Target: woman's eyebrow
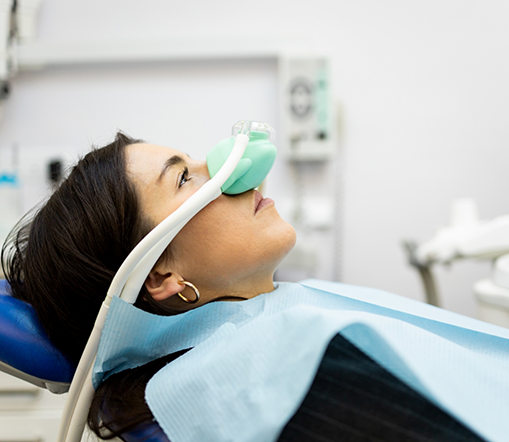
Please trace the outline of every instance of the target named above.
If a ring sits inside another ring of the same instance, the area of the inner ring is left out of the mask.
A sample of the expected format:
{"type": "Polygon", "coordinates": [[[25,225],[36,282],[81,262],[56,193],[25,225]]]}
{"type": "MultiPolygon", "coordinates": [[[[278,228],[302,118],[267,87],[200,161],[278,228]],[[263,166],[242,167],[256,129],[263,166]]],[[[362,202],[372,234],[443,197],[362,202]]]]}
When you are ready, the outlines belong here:
{"type": "Polygon", "coordinates": [[[164,164],[161,172],[156,182],[160,182],[168,171],[168,170],[174,166],[179,165],[185,164],[185,160],[181,157],[177,155],[173,155],[173,156],[166,160],[164,164]]]}

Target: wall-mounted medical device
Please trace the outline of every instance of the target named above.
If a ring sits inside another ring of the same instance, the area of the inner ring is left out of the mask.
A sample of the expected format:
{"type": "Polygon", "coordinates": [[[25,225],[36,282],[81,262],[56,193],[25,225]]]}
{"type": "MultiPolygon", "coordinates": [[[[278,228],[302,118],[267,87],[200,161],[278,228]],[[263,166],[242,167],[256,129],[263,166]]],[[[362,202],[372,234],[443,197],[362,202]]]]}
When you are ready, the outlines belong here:
{"type": "Polygon", "coordinates": [[[278,145],[283,156],[289,163],[290,178],[289,185],[294,195],[279,204],[280,213],[296,228],[299,240],[278,269],[277,279],[298,281],[305,278],[316,277],[333,277],[329,275],[319,276],[319,269],[323,267],[325,261],[332,267],[334,278],[339,278],[339,260],[336,252],[331,252],[331,248],[341,248],[336,238],[339,238],[340,214],[338,202],[338,186],[340,173],[337,160],[338,136],[331,86],[330,61],[325,55],[321,54],[287,52],[283,51],[278,58],[279,92],[279,130],[278,145]],[[335,245],[330,248],[317,246],[322,240],[335,245]],[[331,259],[324,258],[329,254],[331,259]]]}
{"type": "Polygon", "coordinates": [[[280,90],[280,132],[282,136],[280,143],[282,148],[289,159],[297,161],[317,161],[330,159],[335,149],[329,67],[329,60],[325,57],[293,57],[281,56],[279,60],[280,90]]]}

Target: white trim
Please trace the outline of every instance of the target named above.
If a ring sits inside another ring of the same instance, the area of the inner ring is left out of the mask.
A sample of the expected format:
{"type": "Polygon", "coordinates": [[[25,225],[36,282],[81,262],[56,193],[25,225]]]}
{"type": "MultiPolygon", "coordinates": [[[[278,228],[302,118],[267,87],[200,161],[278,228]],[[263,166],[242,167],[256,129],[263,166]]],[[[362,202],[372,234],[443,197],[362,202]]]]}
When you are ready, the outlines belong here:
{"type": "MultiPolygon", "coordinates": [[[[29,69],[72,64],[130,62],[200,60],[265,58],[276,59],[283,54],[290,54],[298,49],[298,53],[311,53],[309,45],[302,37],[294,37],[278,41],[259,38],[255,40],[249,40],[226,38],[222,39],[176,40],[133,41],[61,42],[42,42],[27,44],[19,44],[18,49],[18,64],[20,69],[29,69]]],[[[316,49],[311,52],[316,53],[316,49]]]]}

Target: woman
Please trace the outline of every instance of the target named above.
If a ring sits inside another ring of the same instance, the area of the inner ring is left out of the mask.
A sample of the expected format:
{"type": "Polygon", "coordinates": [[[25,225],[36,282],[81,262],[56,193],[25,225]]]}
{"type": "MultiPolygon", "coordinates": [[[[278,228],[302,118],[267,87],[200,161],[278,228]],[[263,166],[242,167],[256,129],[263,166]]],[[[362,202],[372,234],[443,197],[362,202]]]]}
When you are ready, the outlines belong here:
{"type": "MultiPolygon", "coordinates": [[[[152,229],[183,203],[209,179],[206,164],[192,159],[178,151],[132,139],[119,133],[113,143],[86,155],[34,217],[16,229],[2,251],[2,263],[14,296],[32,304],[49,336],[56,346],[74,362],[78,362],[91,330],[98,310],[115,272],[136,244],[152,229]]],[[[278,265],[295,243],[295,230],[279,216],[272,201],[261,197],[255,190],[235,196],[222,195],[196,215],[175,238],[149,274],[135,306],[157,315],[175,315],[219,300],[234,301],[248,300],[274,290],[273,275],[278,265]],[[194,303],[197,295],[193,287],[199,289],[200,299],[194,303]]],[[[478,436],[397,379],[338,334],[328,347],[309,393],[291,419],[283,424],[279,440],[433,440],[481,440],[478,436]],[[354,383],[358,394],[341,396],[354,383]],[[405,403],[405,414],[400,409],[400,403],[405,403]],[[361,392],[369,392],[369,401],[361,392]]],[[[188,350],[184,349],[137,368],[124,371],[108,378],[97,391],[89,417],[89,425],[99,436],[112,437],[152,422],[153,416],[144,399],[145,386],[153,374],[188,350]]]]}

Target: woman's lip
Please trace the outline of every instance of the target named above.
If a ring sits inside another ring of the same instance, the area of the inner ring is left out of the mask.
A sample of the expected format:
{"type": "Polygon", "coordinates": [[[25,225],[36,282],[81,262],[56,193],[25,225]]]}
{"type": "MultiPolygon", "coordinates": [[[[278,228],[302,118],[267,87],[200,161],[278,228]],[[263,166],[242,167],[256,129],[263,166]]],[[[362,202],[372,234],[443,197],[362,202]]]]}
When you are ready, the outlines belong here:
{"type": "Polygon", "coordinates": [[[274,203],[273,199],[267,198],[263,198],[262,194],[260,192],[256,191],[255,190],[255,195],[254,200],[255,210],[254,212],[255,214],[262,209],[262,208],[274,203]]]}

